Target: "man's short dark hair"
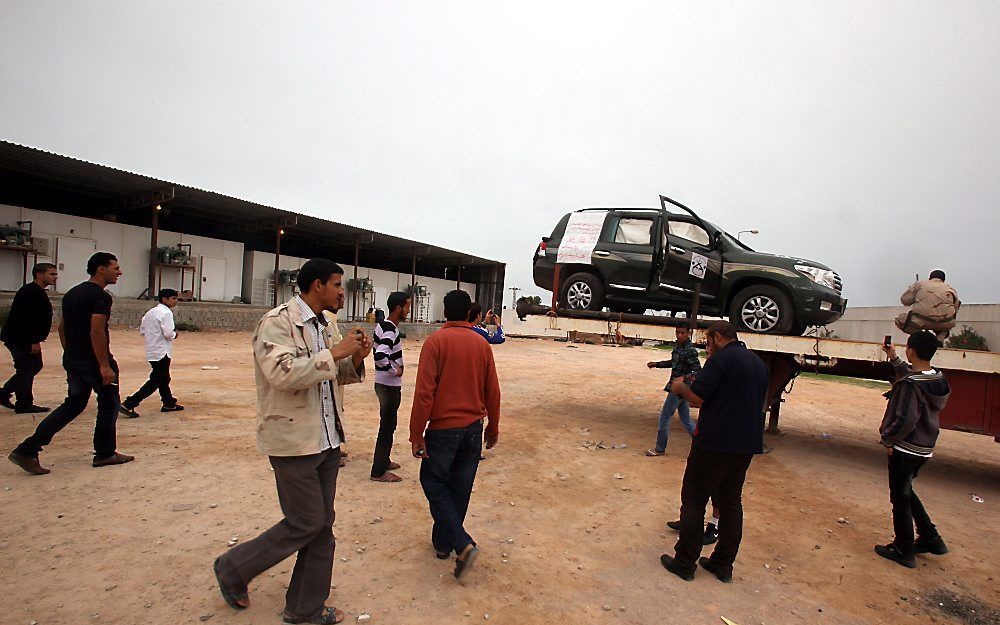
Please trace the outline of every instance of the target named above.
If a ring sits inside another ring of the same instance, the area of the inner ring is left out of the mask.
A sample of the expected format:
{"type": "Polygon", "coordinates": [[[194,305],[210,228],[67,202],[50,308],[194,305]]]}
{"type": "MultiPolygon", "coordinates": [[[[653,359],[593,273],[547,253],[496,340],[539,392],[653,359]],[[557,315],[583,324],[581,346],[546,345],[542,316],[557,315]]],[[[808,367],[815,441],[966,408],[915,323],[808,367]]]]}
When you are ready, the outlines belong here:
{"type": "Polygon", "coordinates": [[[944,271],[938,269],[931,272],[929,276],[930,279],[939,279],[945,282],[946,276],[944,271]]]}
{"type": "Polygon", "coordinates": [[[88,275],[94,276],[99,268],[109,266],[111,262],[119,260],[115,255],[107,252],[97,252],[90,257],[87,264],[88,275]]]}
{"type": "Polygon", "coordinates": [[[713,334],[727,340],[737,340],[737,332],[735,326],[731,323],[727,321],[716,321],[709,326],[706,332],[709,336],[713,334]]]}
{"type": "Polygon", "coordinates": [[[51,269],[56,269],[55,265],[51,263],[42,262],[34,265],[32,269],[32,274],[33,278],[46,273],[51,269]]]}
{"type": "Polygon", "coordinates": [[[330,276],[336,274],[343,275],[344,271],[342,267],[336,263],[330,260],[321,258],[314,258],[305,262],[299,270],[297,277],[297,284],[301,293],[307,293],[312,288],[312,284],[317,280],[324,284],[330,279],[330,276]]]}
{"type": "Polygon", "coordinates": [[[451,291],[444,296],[443,300],[445,317],[447,321],[467,321],[472,302],[471,297],[466,291],[456,289],[451,291]]]}
{"type": "Polygon", "coordinates": [[[470,307],[468,315],[468,320],[470,323],[474,321],[477,316],[482,312],[482,305],[477,302],[473,302],[470,307]]]}
{"type": "Polygon", "coordinates": [[[906,346],[913,350],[920,359],[928,361],[932,359],[938,348],[938,341],[936,336],[932,333],[928,331],[922,331],[909,335],[906,346]]]}
{"type": "Polygon", "coordinates": [[[173,297],[177,297],[179,294],[177,290],[169,288],[162,288],[158,293],[157,298],[158,302],[162,303],[164,299],[172,298],[173,297]]]}
{"type": "Polygon", "coordinates": [[[405,306],[406,301],[410,299],[410,295],[404,292],[398,291],[390,294],[387,299],[386,305],[390,315],[397,307],[401,307],[405,306]]]}

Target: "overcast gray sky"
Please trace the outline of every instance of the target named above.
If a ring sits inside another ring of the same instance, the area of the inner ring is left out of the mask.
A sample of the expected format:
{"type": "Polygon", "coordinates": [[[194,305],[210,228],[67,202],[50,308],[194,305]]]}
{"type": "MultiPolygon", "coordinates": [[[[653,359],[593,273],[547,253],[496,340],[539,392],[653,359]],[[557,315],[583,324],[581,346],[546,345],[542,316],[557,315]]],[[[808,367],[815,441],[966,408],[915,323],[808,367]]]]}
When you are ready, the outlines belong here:
{"type": "Polygon", "coordinates": [[[672,196],[728,230],[760,229],[747,240],[756,249],[824,261],[843,275],[846,294],[854,305],[892,304],[916,273],[943,267],[965,302],[1000,302],[1000,79],[1000,3],[994,1],[686,2],[314,2],[61,2],[0,0],[0,138],[305,213],[421,240],[507,262],[507,284],[532,291],[531,260],[535,246],[563,213],[585,206],[656,206],[658,193],[672,196]]]}

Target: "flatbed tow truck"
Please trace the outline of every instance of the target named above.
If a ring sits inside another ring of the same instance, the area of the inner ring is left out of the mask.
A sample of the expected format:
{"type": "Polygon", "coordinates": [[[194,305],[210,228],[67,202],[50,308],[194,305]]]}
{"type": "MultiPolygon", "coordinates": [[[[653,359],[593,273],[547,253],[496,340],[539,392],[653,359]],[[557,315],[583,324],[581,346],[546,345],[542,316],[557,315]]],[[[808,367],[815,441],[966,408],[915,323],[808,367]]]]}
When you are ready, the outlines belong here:
{"type": "MultiPolygon", "coordinates": [[[[780,407],[790,384],[799,373],[806,371],[842,376],[891,381],[892,370],[879,343],[810,336],[789,336],[741,332],[738,337],[768,365],[770,375],[769,404],[763,408],[769,412],[768,433],[778,433],[780,407]]],[[[694,326],[693,340],[696,345],[705,346],[704,330],[711,321],[678,317],[583,311],[559,308],[553,314],[548,306],[518,306],[519,323],[508,325],[508,336],[567,339],[574,333],[596,334],[615,344],[636,340],[675,341],[674,328],[678,326],[694,326]]],[[[1000,443],[1000,353],[940,348],[934,358],[934,366],[945,373],[952,389],[951,397],[940,418],[942,428],[991,436],[1000,443]]]]}

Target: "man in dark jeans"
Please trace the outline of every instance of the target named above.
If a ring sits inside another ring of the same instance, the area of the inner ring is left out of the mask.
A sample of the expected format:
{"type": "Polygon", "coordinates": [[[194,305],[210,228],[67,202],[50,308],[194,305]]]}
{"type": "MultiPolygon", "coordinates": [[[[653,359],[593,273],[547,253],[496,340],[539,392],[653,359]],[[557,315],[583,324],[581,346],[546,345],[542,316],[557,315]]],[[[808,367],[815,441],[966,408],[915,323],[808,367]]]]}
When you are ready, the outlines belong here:
{"type": "Polygon", "coordinates": [[[128,418],[136,418],[140,416],[135,409],[140,403],[154,392],[158,390],[162,404],[161,412],[172,412],[184,410],[173,395],[170,388],[170,365],[173,354],[172,345],[177,336],[173,311],[178,302],[178,294],[176,290],[167,288],[159,291],[157,305],[145,313],[142,319],[139,332],[144,337],[146,356],[151,368],[150,378],[132,395],[124,399],[119,411],[128,418]]]}
{"type": "Polygon", "coordinates": [[[402,478],[390,471],[401,468],[399,464],[390,460],[394,433],[397,426],[397,415],[401,400],[401,390],[404,364],[399,325],[410,314],[410,298],[405,292],[392,292],[387,299],[387,307],[390,312],[388,318],[378,321],[374,333],[375,392],[379,402],[380,425],[373,456],[373,462],[370,477],[375,482],[399,482],[402,478]]]}
{"type": "Polygon", "coordinates": [[[489,418],[485,432],[486,448],[494,448],[499,436],[500,390],[492,350],[489,344],[473,331],[467,320],[472,300],[466,291],[454,290],[444,297],[444,310],[447,323],[427,339],[420,353],[410,424],[410,439],[414,457],[421,459],[420,480],[434,521],[431,539],[438,559],[447,559],[452,552],[457,553],[454,576],[460,580],[467,574],[478,554],[476,543],[463,527],[482,450],[484,433],[482,419],[489,418]]]}
{"type": "Polygon", "coordinates": [[[43,368],[41,345],[47,338],[51,328],[53,311],[46,288],[55,284],[58,274],[55,265],[48,263],[37,263],[32,270],[33,280],[20,288],[13,298],[7,320],[0,332],[0,339],[11,352],[15,373],[0,389],[0,405],[13,409],[18,414],[49,412],[49,408],[35,405],[33,395],[33,379],[43,368]],[[16,403],[11,402],[11,395],[16,395],[16,403]]]}
{"type": "Polygon", "coordinates": [[[688,581],[692,580],[698,564],[724,582],[731,582],[734,563],[742,537],[742,490],[747,470],[754,455],[763,452],[763,411],[768,391],[768,371],[762,360],[738,341],[735,329],[728,321],[718,321],[708,328],[706,338],[711,355],[701,372],[690,387],[679,379],[673,383],[671,391],[700,409],[698,423],[694,434],[682,484],[680,532],[673,556],[661,554],[661,563],[668,571],[688,581]],[[711,496],[719,510],[718,542],[710,558],[699,558],[703,544],[703,527],[707,502],[711,496]]]}
{"type": "Polygon", "coordinates": [[[134,457],[116,452],[116,419],[120,401],[118,386],[118,366],[110,352],[108,324],[111,312],[112,297],[105,289],[108,285],[116,283],[122,273],[115,255],[105,252],[98,252],[89,259],[87,268],[91,279],[70,289],[62,299],[62,313],[58,328],[63,350],[63,366],[67,372],[68,392],[66,400],[39,423],[33,435],[24,440],[7,458],[29,473],[40,475],[50,473],[49,469],[41,467],[38,456],[41,450],[62,429],[83,412],[93,391],[97,394],[97,417],[94,435],[94,467],[121,464],[132,461],[134,457]]]}
{"type": "Polygon", "coordinates": [[[916,568],[915,553],[947,554],[948,549],[913,488],[912,483],[925,463],[931,458],[939,433],[939,416],[950,396],[950,386],[942,373],[930,364],[938,345],[937,337],[928,330],[909,335],[906,348],[907,363],[898,358],[892,345],[884,348],[897,378],[891,389],[886,395],[889,400],[880,429],[881,442],[888,452],[888,478],[895,538],[890,544],[874,546],[876,554],[910,568],[916,568]],[[914,523],[918,538],[914,539],[914,523]]]}

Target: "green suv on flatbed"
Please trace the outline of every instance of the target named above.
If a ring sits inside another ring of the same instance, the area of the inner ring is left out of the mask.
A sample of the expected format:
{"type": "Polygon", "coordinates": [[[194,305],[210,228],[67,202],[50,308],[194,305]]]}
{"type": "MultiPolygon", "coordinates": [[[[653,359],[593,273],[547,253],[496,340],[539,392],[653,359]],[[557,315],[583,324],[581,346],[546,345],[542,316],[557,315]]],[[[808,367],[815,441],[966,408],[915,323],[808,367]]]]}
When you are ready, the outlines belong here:
{"type": "MultiPolygon", "coordinates": [[[[590,262],[560,263],[559,307],[600,312],[606,306],[613,312],[643,313],[649,311],[691,312],[696,278],[689,273],[693,253],[708,259],[701,285],[699,314],[721,317],[728,316],[738,329],[771,334],[803,334],[807,327],[832,323],[843,315],[847,302],[842,296],[842,278],[828,267],[813,261],[756,252],[720,228],[702,220],[691,210],[666,198],[660,198],[685,208],[690,214],[674,213],[664,209],[590,208],[566,214],[536,248],[533,264],[534,283],[539,287],[552,291],[559,248],[572,215],[584,212],[594,238],[590,262]],[[604,213],[603,226],[594,212],[604,213]]],[[[587,245],[582,259],[578,253],[576,261],[586,260],[587,245]]]]}

